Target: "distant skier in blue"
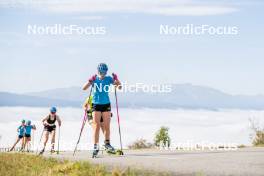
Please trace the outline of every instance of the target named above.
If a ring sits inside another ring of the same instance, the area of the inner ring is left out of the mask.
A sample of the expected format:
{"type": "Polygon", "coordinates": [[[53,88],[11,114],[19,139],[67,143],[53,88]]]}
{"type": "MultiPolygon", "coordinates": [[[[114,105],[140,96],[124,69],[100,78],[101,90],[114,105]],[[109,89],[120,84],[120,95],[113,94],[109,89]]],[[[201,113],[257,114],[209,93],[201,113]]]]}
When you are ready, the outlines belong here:
{"type": "Polygon", "coordinates": [[[18,142],[20,142],[22,139],[21,150],[23,149],[23,142],[24,144],[23,140],[25,133],[25,121],[24,118],[21,122],[21,125],[17,128],[18,136],[16,141],[9,151],[15,150],[14,149],[18,142]]]}
{"type": "Polygon", "coordinates": [[[23,149],[25,149],[27,145],[27,151],[29,152],[31,146],[30,144],[31,138],[31,134],[32,130],[36,130],[36,126],[31,124],[31,122],[29,119],[26,123],[25,128],[25,133],[24,138],[23,149]]]}

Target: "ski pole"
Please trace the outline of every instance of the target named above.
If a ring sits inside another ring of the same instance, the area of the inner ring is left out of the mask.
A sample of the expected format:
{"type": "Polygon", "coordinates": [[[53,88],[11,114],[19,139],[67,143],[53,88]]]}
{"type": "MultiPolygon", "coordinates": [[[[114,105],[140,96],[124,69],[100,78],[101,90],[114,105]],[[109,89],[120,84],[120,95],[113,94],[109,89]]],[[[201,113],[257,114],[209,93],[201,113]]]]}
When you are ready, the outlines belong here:
{"type": "Polygon", "coordinates": [[[59,154],[59,150],[60,142],[60,127],[59,125],[58,138],[58,145],[57,154],[59,154]]]}
{"type": "Polygon", "coordinates": [[[44,132],[44,127],[41,134],[41,137],[37,147],[36,154],[38,153],[38,149],[42,139],[44,132]]]}
{"type": "Polygon", "coordinates": [[[115,93],[116,107],[117,115],[118,125],[119,131],[120,145],[121,155],[123,155],[122,138],[121,135],[120,118],[119,115],[118,103],[117,96],[116,87],[115,89],[115,93]]]}
{"type": "MultiPolygon", "coordinates": [[[[77,150],[78,144],[79,144],[82,133],[83,130],[87,119],[87,114],[86,110],[85,110],[83,119],[81,128],[79,136],[74,150],[73,155],[74,156],[77,150]]],[[[93,84],[90,90],[89,97],[87,98],[90,98],[92,92],[93,86],[93,84]]]]}
{"type": "Polygon", "coordinates": [[[81,135],[86,122],[86,113],[85,111],[85,115],[84,115],[82,124],[79,136],[74,150],[73,155],[74,156],[77,150],[77,147],[80,141],[81,135]]]}

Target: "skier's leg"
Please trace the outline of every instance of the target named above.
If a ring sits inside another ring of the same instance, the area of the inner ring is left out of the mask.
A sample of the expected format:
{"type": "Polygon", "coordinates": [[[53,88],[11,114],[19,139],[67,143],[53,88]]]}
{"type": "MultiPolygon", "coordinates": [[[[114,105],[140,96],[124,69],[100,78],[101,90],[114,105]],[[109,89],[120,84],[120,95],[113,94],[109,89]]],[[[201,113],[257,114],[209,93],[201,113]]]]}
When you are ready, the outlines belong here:
{"type": "Polygon", "coordinates": [[[99,147],[98,142],[99,144],[99,138],[100,126],[101,112],[99,111],[94,111],[93,114],[93,138],[94,146],[93,153],[93,157],[96,157],[99,151],[99,147]]]}
{"type": "Polygon", "coordinates": [[[23,148],[22,146],[23,150],[26,150],[27,141],[27,137],[24,137],[23,140],[23,148]]]}
{"type": "Polygon", "coordinates": [[[94,111],[93,114],[93,140],[94,144],[98,144],[99,143],[99,139],[100,125],[101,112],[99,111],[94,111]]]}
{"type": "Polygon", "coordinates": [[[40,153],[40,155],[44,153],[46,145],[48,141],[50,132],[47,130],[45,130],[44,133],[44,143],[42,144],[44,144],[43,148],[40,152],[39,155],[40,153]]]}
{"type": "Polygon", "coordinates": [[[44,144],[43,142],[44,146],[42,151],[44,151],[49,138],[49,131],[45,131],[44,138],[44,144]]]}
{"type": "Polygon", "coordinates": [[[105,136],[105,146],[106,150],[110,153],[115,153],[115,149],[111,146],[110,141],[110,125],[111,117],[111,113],[110,111],[107,111],[102,113],[103,115],[104,126],[105,134],[104,132],[105,136]]]}
{"type": "Polygon", "coordinates": [[[54,129],[51,133],[51,150],[53,153],[54,149],[55,143],[56,129],[54,129]]]}
{"type": "Polygon", "coordinates": [[[12,151],[20,140],[19,136],[16,141],[12,147],[11,147],[10,151],[12,151]]]}
{"type": "Polygon", "coordinates": [[[26,141],[27,151],[29,152],[31,149],[31,137],[26,137],[26,141]]]}
{"type": "Polygon", "coordinates": [[[104,131],[105,136],[105,140],[110,140],[110,126],[111,116],[111,112],[109,111],[104,112],[102,113],[103,121],[104,130],[105,132],[104,131]]]}
{"type": "Polygon", "coordinates": [[[105,135],[104,122],[101,122],[100,125],[102,133],[105,135]]]}
{"type": "Polygon", "coordinates": [[[93,116],[92,112],[89,111],[91,110],[87,110],[86,113],[88,121],[88,122],[91,126],[93,122],[93,116]]]}
{"type": "Polygon", "coordinates": [[[24,151],[25,149],[26,141],[26,137],[24,135],[23,138],[20,140],[22,140],[21,143],[21,147],[20,151],[24,151]]]}

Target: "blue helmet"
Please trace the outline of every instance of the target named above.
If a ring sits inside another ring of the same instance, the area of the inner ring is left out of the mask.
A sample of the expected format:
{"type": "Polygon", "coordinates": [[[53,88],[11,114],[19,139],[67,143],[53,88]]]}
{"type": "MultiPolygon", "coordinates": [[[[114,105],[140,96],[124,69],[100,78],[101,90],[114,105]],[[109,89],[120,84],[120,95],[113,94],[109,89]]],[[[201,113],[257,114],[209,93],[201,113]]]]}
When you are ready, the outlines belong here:
{"type": "Polygon", "coordinates": [[[31,125],[31,121],[29,119],[26,124],[29,125],[31,125]]]}
{"type": "Polygon", "coordinates": [[[108,70],[108,66],[104,63],[100,63],[97,68],[99,73],[105,75],[106,75],[106,74],[108,70]]]}
{"type": "Polygon", "coordinates": [[[57,110],[56,107],[51,107],[50,110],[51,113],[56,113],[57,110]]]}
{"type": "Polygon", "coordinates": [[[25,123],[25,120],[23,119],[22,118],[21,123],[25,123]]]}

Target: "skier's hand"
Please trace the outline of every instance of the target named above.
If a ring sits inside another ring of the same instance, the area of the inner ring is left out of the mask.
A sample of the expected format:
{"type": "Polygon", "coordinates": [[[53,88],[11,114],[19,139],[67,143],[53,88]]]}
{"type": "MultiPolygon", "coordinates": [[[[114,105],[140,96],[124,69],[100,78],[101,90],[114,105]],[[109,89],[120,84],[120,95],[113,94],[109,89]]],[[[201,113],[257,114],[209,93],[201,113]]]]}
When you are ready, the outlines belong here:
{"type": "Polygon", "coordinates": [[[113,73],[112,74],[114,81],[118,81],[118,77],[117,74],[113,73]]]}
{"type": "Polygon", "coordinates": [[[121,83],[118,78],[117,74],[113,73],[112,74],[114,82],[113,84],[117,87],[116,88],[120,90],[121,89],[122,89],[121,83]]]}
{"type": "Polygon", "coordinates": [[[46,122],[43,122],[44,127],[48,125],[46,122]]]}
{"type": "Polygon", "coordinates": [[[93,83],[96,79],[97,74],[96,76],[96,74],[94,75],[90,78],[89,79],[88,81],[91,83],[93,83]]]}

